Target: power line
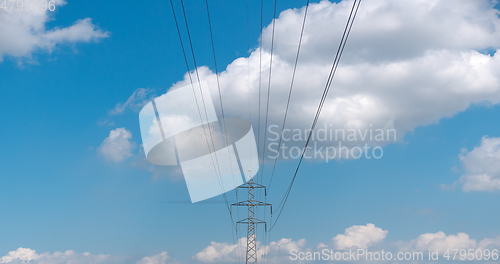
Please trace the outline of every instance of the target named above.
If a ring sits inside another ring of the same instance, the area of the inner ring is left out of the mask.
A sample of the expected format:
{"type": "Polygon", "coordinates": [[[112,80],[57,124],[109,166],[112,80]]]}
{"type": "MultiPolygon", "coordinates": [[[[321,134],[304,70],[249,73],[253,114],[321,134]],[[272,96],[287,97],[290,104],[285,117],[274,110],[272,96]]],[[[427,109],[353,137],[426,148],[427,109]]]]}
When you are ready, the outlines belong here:
{"type": "MultiPolygon", "coordinates": [[[[301,27],[300,35],[293,69],[288,95],[287,102],[283,119],[281,129],[283,131],[286,123],[289,106],[291,100],[291,96],[294,84],[294,83],[298,61],[301,49],[302,42],[305,25],[309,8],[310,0],[307,0],[304,12],[304,15],[301,27]]],[[[269,190],[271,189],[273,177],[274,177],[278,157],[275,157],[273,161],[273,165],[271,174],[268,186],[269,190]]],[[[266,229],[266,239],[268,244],[271,239],[271,230],[267,231],[266,229]]],[[[281,147],[282,143],[282,136],[280,136],[278,147],[278,151],[281,147]]],[[[272,214],[271,219],[272,221],[272,214]]]]}
{"type": "MultiPolygon", "coordinates": [[[[270,58],[269,70],[268,83],[267,92],[266,107],[266,111],[264,131],[264,139],[262,151],[262,160],[261,181],[264,182],[265,156],[266,149],[267,133],[268,121],[269,109],[270,93],[272,73],[272,67],[274,47],[275,31],[276,18],[277,8],[277,0],[274,0],[273,10],[272,31],[271,43],[270,58]]],[[[266,227],[264,237],[264,242],[267,242],[268,236],[268,231],[266,227]]],[[[267,194],[265,197],[265,203],[267,203],[267,194]]],[[[264,211],[264,217],[266,217],[266,211],[264,211]]],[[[272,209],[271,211],[271,217],[272,215],[272,209]]],[[[261,32],[262,35],[262,29],[261,32]]],[[[265,253],[264,256],[265,259],[265,253]]],[[[266,260],[267,263],[267,259],[266,260]]]]}
{"type": "Polygon", "coordinates": [[[349,18],[344,30],[341,41],[338,48],[330,73],[327,80],[323,94],[317,109],[316,114],[309,132],[308,137],[293,176],[290,184],[283,199],[281,200],[279,212],[277,217],[271,228],[272,229],[276,224],[280,217],[290,193],[296,178],[306,150],[311,138],[312,133],[316,125],[323,106],[326,98],[330,89],[333,78],[335,74],[349,35],[361,1],[354,0],[354,2],[350,13],[349,18]],[[354,16],[352,15],[354,10],[354,16]],[[356,2],[358,4],[356,7],[356,2]]]}
{"type": "Polygon", "coordinates": [[[312,133],[316,125],[322,109],[326,98],[328,94],[334,77],[341,57],[348,39],[353,24],[358,11],[361,0],[354,0],[349,17],[347,22],[333,63],[319,104],[310,130],[303,150],[297,166],[289,186],[283,198],[280,203],[280,208],[276,219],[270,228],[273,229],[278,221],[282,213],[294,183],[298,174],[299,169],[302,163],[306,150],[311,138],[312,133]]]}
{"type": "MultiPolygon", "coordinates": [[[[175,23],[178,38],[180,43],[183,56],[186,68],[186,70],[188,74],[190,82],[190,85],[193,91],[193,93],[196,97],[196,94],[191,73],[186,51],[184,47],[184,44],[178,21],[173,2],[173,0],[169,0],[173,16],[175,23]]],[[[195,97],[195,101],[198,113],[200,120],[203,120],[199,104],[197,99],[195,97]]],[[[204,128],[203,131],[205,139],[207,146],[208,149],[209,147],[206,135],[206,131],[204,128]]],[[[213,160],[212,158],[212,162],[213,164],[213,160]]]]}
{"type": "MultiPolygon", "coordinates": [[[[260,2],[260,29],[259,34],[260,32],[259,47],[259,74],[258,97],[258,106],[257,129],[257,150],[261,149],[261,142],[260,138],[261,134],[261,100],[262,78],[262,59],[263,37],[263,8],[264,4],[262,0],[260,2]]],[[[259,182],[262,182],[262,174],[264,167],[264,161],[265,160],[261,159],[262,168],[259,170],[257,178],[261,177],[260,178],[259,182]]],[[[264,239],[265,240],[267,236],[267,227],[266,232],[264,239]]],[[[267,203],[267,196],[265,196],[265,203],[267,203]]],[[[258,151],[257,153],[257,158],[259,159],[258,151]]],[[[264,214],[266,214],[267,210],[264,210],[264,214]]]]}
{"type": "MultiPolygon", "coordinates": [[[[259,43],[259,75],[258,96],[258,105],[257,136],[257,150],[259,150],[261,145],[260,142],[261,129],[260,125],[261,121],[261,98],[262,76],[262,54],[263,38],[262,34],[263,26],[263,4],[264,6],[263,0],[261,0],[260,3],[260,29],[261,35],[259,43]]],[[[258,174],[258,178],[260,174],[261,175],[262,170],[259,170],[258,174]]],[[[263,160],[259,161],[262,162],[262,167],[263,165],[263,160]]]]}
{"type": "MultiPolygon", "coordinates": [[[[310,0],[307,0],[307,1],[304,13],[298,45],[294,66],[292,74],[290,86],[288,94],[287,102],[284,115],[282,122],[281,131],[283,131],[286,123],[292,91],[293,89],[296,72],[299,57],[301,49],[301,47],[306,20],[307,17],[310,0]]],[[[272,181],[275,173],[278,156],[274,158],[272,171],[269,182],[268,187],[270,189],[272,185],[272,181]]],[[[282,136],[280,133],[280,136],[278,146],[278,151],[280,150],[282,143],[282,136]]]]}
{"type": "MultiPolygon", "coordinates": [[[[188,35],[189,45],[192,56],[199,88],[204,110],[205,117],[208,124],[208,114],[205,101],[204,96],[203,90],[201,84],[201,80],[199,76],[198,68],[195,55],[190,32],[189,25],[185,8],[184,4],[184,0],[180,0],[184,20],[187,34],[188,35]]],[[[220,176],[221,173],[217,156],[214,142],[214,138],[211,125],[207,124],[210,136],[211,143],[217,166],[216,169],[219,177],[219,181],[221,181],[220,176]]],[[[227,198],[225,194],[223,194],[224,198],[227,203],[228,210],[233,222],[232,214],[227,201],[227,198]]],[[[221,186],[222,190],[222,183],[220,182],[221,186]]]]}
{"type": "Polygon", "coordinates": [[[225,130],[225,117],[222,99],[222,95],[220,82],[219,77],[218,67],[215,48],[213,33],[211,17],[209,5],[208,0],[205,0],[205,4],[207,13],[208,22],[210,34],[212,52],[213,56],[215,69],[216,77],[218,92],[221,111],[221,113],[223,121],[223,133],[225,130]]]}
{"type": "MultiPolygon", "coordinates": [[[[172,0],[169,0],[171,7],[172,12],[175,23],[176,28],[178,37],[182,51],[183,56],[186,68],[186,70],[190,79],[191,84],[193,87],[192,83],[193,83],[190,70],[188,61],[186,53],[184,46],[184,42],[183,42],[181,34],[177,17],[175,11],[174,5],[172,0]]],[[[198,107],[198,111],[200,111],[199,109],[198,107]]],[[[198,104],[197,100],[196,103],[198,104]]]]}
{"type": "Polygon", "coordinates": [[[264,164],[266,148],[267,134],[268,118],[269,112],[270,90],[271,88],[272,70],[273,54],[274,48],[275,30],[277,6],[277,0],[274,0],[274,5],[272,27],[271,50],[270,51],[270,64],[269,69],[268,84],[267,91],[266,110],[266,114],[264,130],[264,141],[262,153],[262,158],[263,162],[262,169],[262,177],[262,181],[264,177],[264,168],[265,168],[264,164]]]}
{"type": "MultiPolygon", "coordinates": [[[[215,72],[216,76],[217,87],[221,112],[222,124],[222,132],[224,136],[224,142],[226,147],[228,146],[228,142],[226,130],[226,122],[224,109],[222,95],[221,87],[218,68],[217,58],[216,54],[214,38],[212,22],[210,10],[208,0],[205,0],[205,4],[207,15],[207,19],[209,28],[211,44],[212,51],[214,63],[215,72]]],[[[231,210],[225,194],[223,194],[225,199],[226,205],[229,209],[231,220],[231,222],[234,226],[234,222],[231,210]]],[[[236,234],[232,227],[232,234],[235,242],[238,243],[238,233],[237,226],[235,224],[236,234]]],[[[230,150],[231,149],[227,148],[228,154],[230,154],[230,150]]],[[[231,166],[231,170],[235,167],[231,166]]]]}
{"type": "MultiPolygon", "coordinates": [[[[187,17],[184,5],[183,0],[180,0],[185,24],[189,42],[189,45],[193,59],[193,61],[197,78],[206,119],[208,123],[208,115],[205,102],[198,71],[197,66],[196,59],[191,38],[187,17]]],[[[186,53],[182,39],[182,36],[180,30],[179,25],[172,0],[170,2],[179,40],[181,45],[183,54],[191,85],[194,95],[197,96],[194,90],[194,86],[190,71],[186,53]]],[[[220,177],[220,170],[216,154],[214,152],[215,156],[215,164],[217,164],[216,168],[214,164],[214,160],[211,155],[212,164],[218,175],[220,187],[222,188],[222,185],[220,177]]],[[[235,223],[234,222],[232,214],[226,195],[223,193],[224,200],[229,213],[231,219],[231,223],[235,223]]],[[[211,125],[208,125],[209,132],[213,150],[215,151],[215,146],[211,129],[211,125]]],[[[198,112],[200,116],[200,120],[203,120],[197,98],[195,101],[197,106],[198,112]]],[[[205,128],[204,127],[205,140],[207,144],[208,149],[210,150],[210,148],[206,134],[205,128]]]]}
{"type": "MultiPolygon", "coordinates": [[[[217,59],[215,48],[215,44],[213,35],[213,29],[210,10],[208,0],[205,0],[205,5],[207,13],[207,17],[210,35],[211,43],[211,48],[214,62],[216,78],[218,95],[219,99],[219,104],[221,111],[222,126],[222,130],[225,146],[228,146],[228,142],[226,130],[226,122],[224,108],[223,104],[222,93],[219,75],[217,59]]],[[[228,148],[227,150],[229,155],[231,155],[230,149],[228,148]]],[[[231,166],[231,169],[234,173],[234,168],[235,167],[231,166]]]]}
{"type": "MultiPolygon", "coordinates": [[[[260,172],[260,179],[262,183],[264,181],[265,157],[266,148],[267,134],[268,118],[269,112],[270,90],[271,86],[272,70],[273,54],[274,48],[275,30],[277,6],[277,0],[274,0],[273,10],[272,31],[271,43],[270,58],[269,70],[268,83],[267,92],[266,107],[266,111],[264,131],[264,141],[262,147],[261,157],[262,161],[262,168],[260,172]]],[[[264,237],[264,241],[265,243],[268,237],[268,232],[266,227],[264,237]]],[[[265,196],[265,203],[267,203],[267,196],[265,196]]],[[[266,211],[264,211],[264,217],[266,217],[266,211]]],[[[262,45],[260,51],[262,53],[262,45]]],[[[262,33],[262,26],[261,28],[261,35],[262,33]]],[[[260,73],[261,75],[262,69],[260,73]]],[[[260,114],[260,109],[259,112],[260,114]]]]}

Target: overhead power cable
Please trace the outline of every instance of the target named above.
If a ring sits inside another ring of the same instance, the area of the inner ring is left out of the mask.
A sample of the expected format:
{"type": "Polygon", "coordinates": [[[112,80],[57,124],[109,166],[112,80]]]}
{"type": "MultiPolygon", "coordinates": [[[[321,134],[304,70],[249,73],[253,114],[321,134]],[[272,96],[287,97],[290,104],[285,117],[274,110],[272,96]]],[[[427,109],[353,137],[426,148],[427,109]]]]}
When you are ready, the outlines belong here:
{"type": "Polygon", "coordinates": [[[308,135],[305,145],[298,163],[290,183],[285,194],[280,203],[278,214],[274,222],[271,227],[271,231],[276,225],[276,224],[280,218],[298,174],[299,169],[301,165],[313,132],[316,125],[325,101],[331,87],[332,82],[336,72],[340,59],[342,55],[355,19],[358,11],[361,0],[354,0],[353,5],[340,42],[329,75],[319,104],[313,121],[310,129],[308,135]]]}
{"type": "MultiPolygon", "coordinates": [[[[197,78],[202,101],[206,120],[208,121],[208,114],[206,109],[206,105],[204,99],[203,91],[201,85],[201,81],[199,76],[197,64],[193,46],[190,33],[187,17],[184,5],[183,0],[180,0],[185,24],[189,42],[189,46],[191,51],[194,66],[197,78]]],[[[180,29],[173,2],[173,0],[169,0],[171,7],[177,31],[178,38],[180,43],[190,82],[194,94],[196,97],[196,93],[194,89],[194,84],[190,69],[187,57],[187,53],[184,47],[184,43],[182,39],[182,35],[180,29]]],[[[216,154],[215,156],[215,162],[211,154],[212,164],[219,178],[219,184],[222,189],[222,185],[220,177],[220,170],[216,154]]],[[[225,194],[223,194],[224,200],[231,219],[231,222],[233,225],[234,221],[232,214],[227,198],[225,194]]],[[[208,128],[212,145],[212,149],[215,150],[215,145],[213,140],[213,136],[210,125],[208,125],[208,128]]],[[[197,99],[195,100],[200,120],[203,120],[199,104],[197,99]]],[[[204,127],[205,140],[207,144],[207,147],[210,151],[210,146],[208,142],[208,138],[206,134],[205,128],[204,127]]]]}
{"type": "MultiPolygon", "coordinates": [[[[172,12],[176,28],[178,37],[180,44],[187,72],[190,79],[190,83],[192,84],[193,83],[190,71],[190,68],[187,57],[187,53],[184,46],[184,41],[183,41],[180,29],[173,2],[173,0],[169,0],[171,7],[172,12]]],[[[198,106],[198,111],[201,113],[198,106]]],[[[198,105],[198,103],[196,100],[196,104],[198,105]]]]}
{"type": "MultiPolygon", "coordinates": [[[[180,0],[184,20],[187,34],[189,42],[190,49],[193,60],[195,71],[200,92],[202,102],[207,123],[208,123],[208,114],[204,97],[203,89],[201,84],[201,80],[199,75],[197,63],[191,36],[184,3],[184,0],[180,0]]],[[[212,126],[209,124],[207,124],[209,132],[213,152],[217,166],[216,170],[219,177],[219,181],[221,181],[220,176],[221,173],[217,156],[215,152],[214,135],[213,137],[212,126]]],[[[225,194],[223,194],[224,199],[226,204],[233,223],[232,213],[230,209],[229,203],[225,194]]],[[[222,182],[220,182],[221,188],[222,190],[222,182]]]]}
{"type": "MultiPolygon", "coordinates": [[[[305,25],[307,17],[310,0],[307,1],[304,13],[299,40],[293,69],[287,101],[285,111],[282,122],[280,135],[277,149],[280,151],[282,143],[282,135],[286,122],[293,88],[295,79],[296,71],[298,63],[301,47],[305,25]]],[[[268,188],[270,189],[272,185],[272,181],[275,173],[277,161],[279,157],[279,155],[273,159],[273,165],[271,175],[269,181],[268,188]]]]}
{"type": "Polygon", "coordinates": [[[277,0],[274,0],[273,12],[272,31],[271,42],[270,57],[269,68],[268,85],[267,89],[266,110],[265,122],[264,131],[264,142],[262,151],[261,156],[262,154],[262,161],[263,161],[261,173],[262,174],[261,179],[262,181],[264,177],[264,165],[266,148],[267,136],[267,131],[269,111],[270,92],[271,88],[272,71],[273,55],[274,50],[275,28],[276,21],[277,5],[277,0]]]}
{"type": "MultiPolygon", "coordinates": [[[[283,131],[286,123],[287,117],[288,112],[291,99],[291,96],[294,84],[295,77],[301,48],[305,25],[307,18],[308,11],[310,0],[307,0],[304,12],[304,16],[302,22],[300,33],[294,65],[290,84],[285,111],[282,122],[281,131],[283,131]]],[[[273,164],[268,186],[268,190],[272,189],[271,188],[276,169],[277,159],[280,157],[275,157],[273,160],[273,164]]],[[[271,230],[267,231],[266,229],[266,242],[270,241],[271,235],[271,230]]],[[[278,146],[278,151],[280,150],[282,143],[282,135],[280,135],[278,146]]],[[[272,214],[271,219],[272,221],[272,214]]]]}
{"type": "MultiPolygon", "coordinates": [[[[205,5],[207,13],[208,22],[210,34],[212,52],[213,56],[215,70],[216,76],[217,86],[221,111],[221,115],[223,120],[222,125],[223,123],[223,133],[225,130],[225,118],[224,109],[223,105],[221,88],[218,69],[217,58],[215,48],[214,37],[212,25],[211,16],[208,0],[205,0],[205,5]]],[[[227,140],[227,136],[225,139],[227,140]]],[[[227,141],[226,144],[227,146],[227,141]]]]}
{"type": "MultiPolygon", "coordinates": [[[[295,76],[302,44],[303,35],[309,7],[310,0],[306,0],[306,5],[304,11],[304,15],[301,26],[300,33],[294,65],[288,95],[285,111],[282,122],[281,131],[283,131],[286,123],[287,117],[288,112],[291,99],[291,96],[294,84],[295,76]]],[[[272,185],[272,181],[275,174],[277,161],[279,157],[275,157],[273,160],[272,172],[270,177],[268,187],[268,191],[270,191],[272,185]]],[[[271,230],[267,231],[266,229],[266,244],[271,240],[271,230]]],[[[282,141],[282,137],[280,133],[280,137],[277,150],[281,149],[282,141]]],[[[266,258],[268,253],[263,253],[266,258]]],[[[271,219],[272,221],[272,214],[271,219]]],[[[267,264],[267,257],[266,261],[267,264]]]]}
{"type": "MultiPolygon", "coordinates": [[[[219,97],[219,105],[221,110],[222,128],[222,132],[224,136],[224,140],[225,146],[228,146],[228,142],[226,130],[226,122],[224,108],[223,104],[222,93],[219,75],[217,59],[215,47],[215,44],[213,30],[211,15],[208,0],[205,0],[205,5],[207,13],[208,24],[209,28],[211,43],[211,47],[213,56],[216,78],[218,95],[219,97]]],[[[229,209],[232,224],[234,224],[234,221],[232,216],[232,212],[226,197],[226,202],[229,209]]],[[[235,241],[237,241],[237,228],[235,224],[236,233],[235,241]]],[[[231,149],[227,148],[228,154],[230,154],[230,150],[231,149]]],[[[234,236],[234,229],[233,234],[234,236]]]]}
{"type": "MultiPolygon", "coordinates": [[[[268,84],[267,88],[266,111],[264,130],[264,134],[262,150],[261,154],[262,158],[261,181],[262,182],[264,181],[265,157],[267,137],[268,118],[269,114],[269,110],[270,94],[272,74],[273,54],[274,50],[275,30],[276,19],[277,7],[277,0],[274,0],[273,11],[272,29],[271,44],[270,54],[269,69],[268,84]]],[[[268,231],[266,227],[264,237],[264,242],[267,243],[268,237],[268,231]]],[[[266,254],[264,253],[263,257],[267,263],[266,254]]],[[[265,218],[268,211],[264,210],[264,216],[265,218]]],[[[265,203],[267,203],[267,196],[265,196],[265,203]]],[[[262,29],[261,32],[262,35],[262,29]]]]}
{"type": "MultiPolygon", "coordinates": [[[[191,37],[188,20],[187,21],[187,16],[184,3],[184,0],[180,0],[181,5],[187,34],[189,42],[189,45],[193,60],[195,71],[197,78],[199,88],[202,101],[206,119],[208,123],[208,115],[204,98],[203,90],[201,84],[201,80],[199,75],[198,68],[191,37]]],[[[221,174],[218,160],[217,155],[215,152],[214,136],[213,135],[211,124],[207,124],[210,136],[212,147],[213,152],[215,157],[215,162],[217,166],[216,170],[219,178],[219,183],[222,190],[223,189],[220,174],[221,174]]],[[[230,207],[227,197],[225,193],[223,193],[223,197],[225,201],[232,223],[234,223],[234,221],[230,207]]]]}
{"type": "MultiPolygon", "coordinates": [[[[262,34],[263,26],[263,4],[264,6],[263,0],[261,0],[260,3],[260,32],[261,34],[259,44],[259,74],[258,95],[258,106],[257,127],[257,150],[259,150],[261,145],[260,137],[261,133],[261,98],[262,76],[262,56],[263,38],[262,34]]],[[[259,170],[258,175],[260,175],[262,170],[259,170]]],[[[263,161],[261,160],[259,161],[262,163],[262,167],[263,165],[263,161]]]]}

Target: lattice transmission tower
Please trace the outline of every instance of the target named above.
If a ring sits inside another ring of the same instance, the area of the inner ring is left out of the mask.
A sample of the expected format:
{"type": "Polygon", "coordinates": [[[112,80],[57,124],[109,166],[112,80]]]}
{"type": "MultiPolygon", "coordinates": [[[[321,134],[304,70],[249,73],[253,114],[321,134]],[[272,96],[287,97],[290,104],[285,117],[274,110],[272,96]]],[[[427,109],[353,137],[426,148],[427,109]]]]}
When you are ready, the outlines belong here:
{"type": "Polygon", "coordinates": [[[256,207],[269,207],[272,215],[272,204],[256,200],[256,196],[255,192],[259,190],[264,191],[265,196],[267,196],[267,191],[266,186],[255,183],[252,179],[250,181],[242,185],[237,188],[238,189],[246,190],[248,194],[247,200],[235,202],[232,206],[243,207],[247,207],[248,214],[246,218],[235,223],[247,225],[246,258],[246,264],[253,263],[257,263],[258,252],[257,249],[257,226],[260,224],[264,224],[267,232],[267,222],[263,220],[256,218],[256,207]]]}

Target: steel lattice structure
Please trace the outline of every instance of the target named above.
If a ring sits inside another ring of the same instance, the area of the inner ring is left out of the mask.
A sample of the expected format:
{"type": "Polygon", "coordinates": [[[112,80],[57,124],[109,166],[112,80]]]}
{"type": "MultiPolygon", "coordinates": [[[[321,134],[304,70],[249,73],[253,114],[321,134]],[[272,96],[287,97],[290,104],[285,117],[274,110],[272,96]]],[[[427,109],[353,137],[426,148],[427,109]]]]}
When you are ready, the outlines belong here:
{"type": "Polygon", "coordinates": [[[267,197],[267,191],[266,186],[255,183],[252,179],[250,181],[238,187],[238,189],[242,189],[247,191],[248,195],[247,200],[242,201],[232,204],[232,206],[243,207],[247,207],[248,214],[247,218],[241,220],[235,223],[239,224],[243,224],[247,225],[247,231],[246,264],[253,263],[257,263],[257,259],[258,255],[257,250],[257,225],[261,224],[265,224],[265,228],[267,231],[267,222],[256,218],[255,213],[256,207],[262,206],[266,207],[269,206],[272,214],[272,204],[256,200],[255,195],[255,190],[263,190],[267,197]]]}

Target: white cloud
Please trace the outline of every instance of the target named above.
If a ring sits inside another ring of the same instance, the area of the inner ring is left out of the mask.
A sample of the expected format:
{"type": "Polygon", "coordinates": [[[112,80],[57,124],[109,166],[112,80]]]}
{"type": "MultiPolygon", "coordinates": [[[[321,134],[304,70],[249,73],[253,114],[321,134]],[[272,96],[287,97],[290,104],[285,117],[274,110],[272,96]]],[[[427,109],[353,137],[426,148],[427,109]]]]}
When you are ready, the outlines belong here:
{"type": "MultiPolygon", "coordinates": [[[[41,50],[51,52],[57,45],[64,44],[95,41],[106,37],[110,34],[97,28],[92,22],[90,18],[86,18],[78,20],[71,26],[59,28],[46,28],[47,23],[53,19],[52,16],[55,13],[43,8],[47,1],[45,0],[36,0],[24,1],[24,7],[15,7],[16,1],[11,0],[7,0],[9,9],[0,9],[0,62],[6,56],[11,56],[17,58],[30,57],[36,51],[41,50]]],[[[55,0],[56,9],[67,3],[62,0],[55,0]]]]}
{"type": "MultiPolygon", "coordinates": [[[[363,2],[342,61],[334,81],[332,95],[327,99],[318,127],[328,124],[334,128],[357,129],[377,128],[396,129],[401,136],[417,127],[434,123],[468,109],[471,105],[483,103],[496,104],[500,102],[500,52],[490,55],[477,51],[500,48],[500,23],[499,12],[492,7],[491,1],[445,0],[378,0],[363,2]]],[[[304,34],[304,41],[291,102],[289,128],[309,128],[321,95],[342,29],[348,15],[352,0],[346,0],[339,3],[323,2],[311,4],[304,34]]],[[[269,114],[271,124],[281,122],[288,91],[304,8],[283,11],[276,21],[276,48],[273,60],[273,73],[269,114]]],[[[259,50],[254,50],[248,57],[235,59],[221,74],[224,107],[227,115],[246,118],[250,115],[256,120],[259,72],[259,50]]],[[[263,30],[264,41],[262,79],[265,94],[269,69],[269,55],[270,25],[263,30]]],[[[213,91],[213,99],[217,100],[215,75],[204,66],[198,69],[202,78],[213,91]]],[[[174,88],[189,84],[187,77],[181,82],[174,84],[174,88]]]]}
{"type": "Polygon", "coordinates": [[[164,251],[152,256],[148,256],[143,258],[136,263],[138,264],[164,264],[173,263],[171,262],[171,258],[169,255],[166,251],[164,251]]]}
{"type": "Polygon", "coordinates": [[[340,234],[335,236],[332,240],[335,248],[340,250],[352,248],[366,248],[385,239],[388,231],[375,226],[375,225],[370,223],[366,225],[354,225],[348,228],[346,228],[344,234],[340,234]]]}
{"type": "MultiPolygon", "coordinates": [[[[194,256],[194,259],[206,263],[238,263],[245,259],[246,238],[240,238],[236,244],[213,242],[212,243],[194,256]]],[[[267,245],[262,245],[258,242],[258,250],[257,255],[258,259],[265,259],[267,263],[283,263],[288,259],[290,251],[298,251],[304,248],[306,243],[305,239],[295,240],[287,238],[283,238],[277,241],[272,241],[267,245]]]]}
{"type": "MultiPolygon", "coordinates": [[[[359,248],[368,248],[375,244],[383,241],[388,233],[388,231],[377,227],[373,224],[367,224],[365,225],[354,225],[345,229],[344,234],[338,234],[332,238],[333,244],[333,249],[331,244],[321,242],[314,248],[307,247],[305,239],[296,240],[285,238],[275,241],[273,241],[266,245],[258,244],[258,259],[263,260],[268,263],[289,263],[290,257],[300,252],[305,253],[310,253],[312,258],[312,253],[320,252],[324,249],[343,250],[359,248]]],[[[415,239],[404,241],[387,241],[376,247],[388,252],[422,252],[433,251],[443,255],[447,250],[476,249],[494,249],[500,247],[500,236],[490,238],[476,239],[471,238],[469,234],[462,232],[455,234],[447,234],[441,231],[433,233],[426,233],[418,235],[415,239]]],[[[195,260],[206,263],[241,263],[245,256],[246,238],[241,238],[236,244],[213,242],[193,257],[195,260]]]]}
{"type": "MultiPolygon", "coordinates": [[[[481,249],[494,249],[500,247],[500,236],[490,238],[476,239],[473,238],[468,234],[464,232],[460,232],[455,234],[447,234],[443,231],[439,231],[434,233],[425,233],[418,236],[413,240],[400,243],[400,249],[405,250],[432,251],[437,252],[440,254],[454,252],[458,250],[481,249]]],[[[466,257],[462,255],[457,257],[462,260],[466,260],[466,257]]]]}
{"type": "Polygon", "coordinates": [[[115,162],[120,162],[132,156],[132,150],[134,146],[133,142],[131,140],[132,136],[131,132],[124,128],[117,128],[110,131],[108,136],[104,140],[101,144],[98,150],[101,155],[108,160],[115,162]]]}
{"type": "MultiPolygon", "coordinates": [[[[350,52],[345,54],[346,63],[397,61],[424,55],[428,50],[459,50],[482,49],[486,47],[498,47],[500,40],[500,23],[497,15],[499,11],[494,9],[492,1],[486,0],[471,1],[463,0],[454,0],[450,1],[442,0],[414,0],[408,1],[388,0],[362,1],[349,42],[350,52]]],[[[326,0],[310,6],[303,45],[303,60],[314,63],[321,62],[329,64],[335,51],[335,45],[339,40],[353,1],[343,1],[339,3],[330,3],[326,0]]],[[[301,20],[297,18],[303,15],[303,9],[290,9],[280,14],[280,19],[276,25],[276,35],[279,40],[275,42],[276,54],[288,61],[293,61],[295,54],[301,20]]],[[[269,44],[272,27],[268,26],[264,31],[264,39],[269,44]]]]}
{"type": "Polygon", "coordinates": [[[209,246],[208,246],[201,251],[195,254],[194,259],[206,263],[237,262],[243,256],[244,252],[244,248],[246,248],[246,238],[240,238],[236,244],[214,242],[212,241],[209,246]]]}
{"type": "Polygon", "coordinates": [[[486,238],[482,240],[478,243],[480,249],[481,248],[500,248],[500,236],[496,236],[498,237],[490,238],[486,238]]]}
{"type": "MultiPolygon", "coordinates": [[[[87,252],[79,253],[73,250],[46,252],[39,253],[32,249],[28,248],[20,248],[8,252],[5,256],[0,256],[0,264],[24,264],[28,263],[35,264],[110,264],[118,264],[131,263],[130,259],[106,254],[94,254],[87,252]]],[[[170,255],[165,250],[155,255],[144,257],[136,262],[138,264],[174,264],[179,262],[174,261],[170,255]]]]}
{"type": "Polygon", "coordinates": [[[18,249],[11,251],[10,251],[4,256],[0,258],[0,263],[12,263],[16,261],[26,261],[24,262],[35,260],[39,257],[37,253],[33,250],[28,248],[18,248],[18,249]]]}
{"type": "Polygon", "coordinates": [[[269,245],[263,247],[260,250],[264,256],[266,263],[286,263],[290,261],[291,252],[296,252],[305,251],[306,241],[307,240],[303,239],[295,240],[287,238],[282,238],[281,240],[275,241],[270,242],[269,245]]]}
{"type": "Polygon", "coordinates": [[[496,191],[500,190],[500,138],[496,138],[482,137],[481,144],[470,151],[464,151],[460,156],[460,160],[463,166],[465,172],[458,182],[462,184],[463,191],[496,191]]]}
{"type": "Polygon", "coordinates": [[[427,233],[419,235],[416,239],[412,241],[413,247],[419,250],[433,251],[437,251],[443,253],[447,250],[458,249],[456,250],[465,249],[471,249],[476,248],[477,242],[469,237],[469,235],[465,233],[458,233],[454,235],[448,235],[441,231],[434,233],[427,233]]]}
{"type": "Polygon", "coordinates": [[[8,252],[6,256],[0,257],[0,263],[5,264],[21,264],[25,263],[40,264],[65,264],[69,263],[76,264],[84,264],[115,263],[113,259],[110,255],[95,255],[87,252],[83,253],[78,253],[72,250],[68,250],[63,252],[50,252],[38,253],[34,250],[27,248],[19,248],[15,250],[8,252]]]}
{"type": "Polygon", "coordinates": [[[129,109],[132,109],[137,110],[145,104],[152,95],[152,90],[147,88],[138,88],[133,92],[125,102],[119,103],[111,110],[109,112],[110,115],[118,115],[124,112],[129,109]]]}
{"type": "Polygon", "coordinates": [[[415,239],[401,244],[400,249],[406,251],[410,250],[438,252],[440,254],[448,254],[461,261],[470,260],[471,256],[463,254],[459,254],[460,250],[471,250],[486,249],[497,249],[500,245],[500,236],[490,238],[474,239],[467,233],[461,232],[454,234],[447,234],[443,231],[439,231],[434,233],[425,233],[420,235],[415,239]],[[457,256],[453,256],[455,252],[457,252],[457,256]]]}

